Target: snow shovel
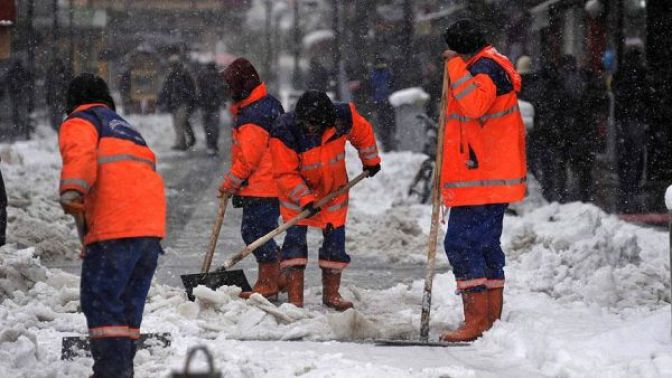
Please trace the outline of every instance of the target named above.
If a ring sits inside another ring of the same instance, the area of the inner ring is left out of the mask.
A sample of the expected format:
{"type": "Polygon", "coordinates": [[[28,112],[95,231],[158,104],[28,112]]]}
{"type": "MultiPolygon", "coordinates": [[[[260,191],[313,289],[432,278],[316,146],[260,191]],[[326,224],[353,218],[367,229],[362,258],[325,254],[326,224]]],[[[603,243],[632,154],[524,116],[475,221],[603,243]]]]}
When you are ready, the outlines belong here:
{"type": "Polygon", "coordinates": [[[242,270],[226,272],[217,272],[209,273],[210,268],[214,253],[221,229],[227,205],[228,205],[229,195],[223,194],[220,200],[217,217],[210,236],[209,244],[200,273],[194,274],[181,275],[181,279],[185,287],[188,298],[192,301],[195,299],[193,295],[193,289],[199,285],[203,285],[214,290],[223,285],[233,285],[241,287],[245,291],[250,291],[251,287],[242,270]]]}
{"type": "Polygon", "coordinates": [[[431,297],[439,226],[438,223],[440,212],[440,192],[441,170],[443,159],[443,149],[445,130],[445,122],[447,98],[450,86],[450,80],[447,70],[447,63],[445,63],[442,91],[441,111],[439,119],[437,141],[436,160],[433,178],[432,195],[432,218],[428,245],[427,262],[424,289],[422,301],[421,323],[420,330],[420,341],[404,340],[376,340],[376,345],[383,346],[464,346],[471,345],[468,343],[429,342],[429,323],[431,304],[431,297]]]}
{"type": "MultiPolygon", "coordinates": [[[[229,259],[216,271],[219,272],[228,274],[227,268],[228,270],[254,251],[254,250],[267,242],[276,236],[281,234],[302,220],[310,216],[311,214],[309,210],[305,210],[290,220],[252,243],[248,245],[235,255],[229,259]]],[[[370,175],[366,170],[345,185],[335,191],[330,193],[318,201],[315,206],[316,208],[320,208],[336,197],[349,191],[349,189],[359,183],[359,182],[370,175]]]]}

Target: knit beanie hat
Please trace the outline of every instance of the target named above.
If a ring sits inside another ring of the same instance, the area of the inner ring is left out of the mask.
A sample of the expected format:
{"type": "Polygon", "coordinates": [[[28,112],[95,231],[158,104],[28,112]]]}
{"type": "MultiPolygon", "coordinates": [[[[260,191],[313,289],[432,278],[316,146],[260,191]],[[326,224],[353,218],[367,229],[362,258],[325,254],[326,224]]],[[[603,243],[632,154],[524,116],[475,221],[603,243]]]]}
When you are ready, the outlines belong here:
{"type": "Polygon", "coordinates": [[[251,93],[261,82],[259,75],[253,65],[246,58],[238,58],[231,63],[223,72],[221,76],[228,86],[229,86],[230,92],[234,101],[240,101],[248,97],[251,93]]]}
{"type": "Polygon", "coordinates": [[[324,128],[334,125],[336,118],[336,110],[334,105],[325,92],[313,90],[309,90],[302,95],[298,100],[295,109],[296,114],[300,122],[318,125],[324,128]]]}
{"type": "Polygon", "coordinates": [[[116,111],[115,105],[106,82],[101,77],[88,73],[83,73],[73,79],[69,84],[66,97],[66,110],[67,114],[71,113],[79,106],[92,103],[102,103],[116,111]]]}
{"type": "Polygon", "coordinates": [[[487,45],[485,38],[479,26],[472,19],[461,19],[449,26],[444,33],[444,39],[450,49],[460,54],[471,54],[475,53],[487,45]]]}

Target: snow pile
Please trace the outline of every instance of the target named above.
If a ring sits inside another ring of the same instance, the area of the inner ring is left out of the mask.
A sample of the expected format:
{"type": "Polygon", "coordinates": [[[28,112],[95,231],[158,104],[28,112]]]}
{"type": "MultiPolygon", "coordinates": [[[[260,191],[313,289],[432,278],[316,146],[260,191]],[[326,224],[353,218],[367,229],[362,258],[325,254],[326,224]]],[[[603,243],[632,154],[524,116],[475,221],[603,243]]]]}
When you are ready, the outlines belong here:
{"type": "Polygon", "coordinates": [[[672,211],[672,185],[668,187],[665,194],[665,203],[668,210],[672,211]]]}
{"type": "Polygon", "coordinates": [[[582,301],[619,310],[640,307],[655,309],[670,303],[670,272],[668,251],[665,247],[666,234],[626,223],[592,205],[579,203],[560,205],[554,203],[527,214],[524,218],[509,217],[506,221],[503,244],[509,260],[507,270],[508,282],[518,289],[545,293],[563,302],[582,301]]]}
{"type": "Polygon", "coordinates": [[[390,104],[394,107],[398,107],[402,105],[420,105],[424,103],[428,100],[430,96],[423,89],[419,87],[412,87],[408,88],[394,92],[389,97],[390,104]]]}
{"type": "Polygon", "coordinates": [[[60,258],[73,259],[78,256],[79,243],[77,239],[73,220],[63,212],[58,203],[58,188],[60,161],[58,147],[53,131],[41,127],[35,140],[24,142],[17,142],[12,145],[3,144],[0,148],[0,156],[2,160],[2,170],[8,197],[8,215],[7,242],[17,244],[20,248],[35,247],[35,254],[48,259],[60,258]]]}

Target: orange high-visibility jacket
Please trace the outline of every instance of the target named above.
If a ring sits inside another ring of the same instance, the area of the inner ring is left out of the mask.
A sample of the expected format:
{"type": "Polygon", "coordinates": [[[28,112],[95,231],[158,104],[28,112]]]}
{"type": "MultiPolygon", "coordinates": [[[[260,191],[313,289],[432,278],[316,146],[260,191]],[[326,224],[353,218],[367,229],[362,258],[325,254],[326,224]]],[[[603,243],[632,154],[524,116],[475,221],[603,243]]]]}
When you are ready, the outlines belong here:
{"type": "Polygon", "coordinates": [[[465,62],[459,57],[451,58],[445,66],[450,77],[450,88],[447,106],[443,164],[441,174],[442,197],[446,207],[514,202],[524,198],[526,187],[525,129],[518,106],[517,93],[521,87],[521,79],[508,59],[500,54],[490,45],[465,62]]]}
{"type": "MultiPolygon", "coordinates": [[[[274,173],[280,192],[280,208],[282,217],[286,221],[299,214],[302,207],[310,202],[318,200],[348,183],[345,160],[345,144],[347,139],[358,151],[363,166],[375,166],[381,162],[371,124],[357,112],[354,104],[336,104],[337,120],[335,125],[324,130],[321,135],[310,135],[299,125],[295,112],[289,112],[279,117],[275,122],[270,143],[273,159],[274,173]]],[[[320,213],[299,223],[303,225],[324,228],[329,224],[336,228],[344,225],[347,217],[348,193],[335,198],[324,206],[320,213]]]]}
{"type": "Polygon", "coordinates": [[[225,175],[224,180],[229,180],[237,186],[242,186],[236,195],[254,197],[278,197],[278,191],[276,183],[273,177],[271,155],[269,146],[270,130],[276,118],[284,112],[282,106],[277,99],[267,93],[265,84],[262,83],[254,89],[248,97],[232,106],[231,111],[235,118],[235,125],[232,131],[232,165],[230,171],[225,175]]]}
{"type": "Polygon", "coordinates": [[[134,237],[165,237],[166,204],[163,180],[155,170],[156,158],[140,134],[116,113],[103,104],[86,104],[75,109],[61,126],[59,133],[59,145],[63,163],[60,185],[60,193],[70,190],[76,190],[84,195],[85,213],[87,232],[84,240],[87,245],[98,241],[134,237]]]}

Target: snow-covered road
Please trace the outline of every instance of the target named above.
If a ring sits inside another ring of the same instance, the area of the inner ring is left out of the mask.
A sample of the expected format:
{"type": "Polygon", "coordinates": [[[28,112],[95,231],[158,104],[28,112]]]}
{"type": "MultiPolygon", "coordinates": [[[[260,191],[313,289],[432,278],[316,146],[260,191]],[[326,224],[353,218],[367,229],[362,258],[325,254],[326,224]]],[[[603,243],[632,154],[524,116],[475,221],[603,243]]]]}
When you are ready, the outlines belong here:
{"type": "MultiPolygon", "coordinates": [[[[197,289],[197,302],[187,302],[177,276],[198,270],[215,212],[217,182],[227,162],[206,159],[199,149],[187,155],[169,151],[172,135],[168,116],[131,117],[159,157],[159,170],[165,175],[171,204],[170,237],[165,241],[166,251],[148,300],[143,328],[147,332],[171,332],[174,339],[171,348],[140,351],[136,359],[136,377],[164,377],[181,368],[188,348],[202,343],[210,347],[218,367],[228,377],[441,377],[550,376],[573,377],[672,377],[672,347],[670,324],[670,274],[667,233],[627,224],[589,204],[545,205],[533,201],[519,208],[521,216],[506,216],[503,241],[508,261],[503,319],[473,345],[459,348],[377,347],[366,342],[378,337],[417,339],[430,208],[405,201],[406,188],[424,156],[407,153],[385,154],[382,173],[353,189],[346,244],[354,262],[344,275],[343,295],[355,301],[356,311],[337,313],[322,308],[314,253],[311,257],[305,309],[272,304],[257,296],[245,301],[238,298],[235,288],[197,289]]],[[[62,265],[76,272],[76,236],[70,219],[62,214],[56,202],[56,188],[60,163],[54,134],[42,126],[37,140],[0,146],[10,200],[9,245],[0,249],[0,366],[4,376],[35,377],[83,377],[90,374],[90,358],[59,361],[61,337],[86,333],[85,319],[78,311],[78,277],[53,268],[62,265]]],[[[440,252],[434,288],[430,336],[435,338],[442,329],[456,327],[461,320],[461,304],[444,255],[440,252]]],[[[240,211],[229,209],[214,265],[242,246],[239,235],[240,211]]],[[[251,281],[256,277],[255,262],[250,257],[241,264],[251,281]]],[[[352,174],[361,169],[353,153],[348,155],[352,174]]],[[[320,233],[311,233],[309,241],[315,247],[320,233]]]]}

